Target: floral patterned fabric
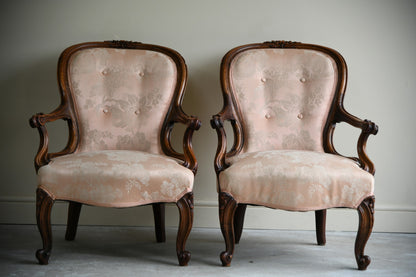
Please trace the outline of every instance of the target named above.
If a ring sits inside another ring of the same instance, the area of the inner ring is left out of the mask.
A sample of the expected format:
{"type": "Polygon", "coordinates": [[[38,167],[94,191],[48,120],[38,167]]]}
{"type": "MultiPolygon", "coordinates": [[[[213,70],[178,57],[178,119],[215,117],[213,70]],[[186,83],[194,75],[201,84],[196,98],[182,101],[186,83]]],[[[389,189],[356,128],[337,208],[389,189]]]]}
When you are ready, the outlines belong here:
{"type": "Polygon", "coordinates": [[[78,114],[80,134],[80,144],[77,152],[104,150],[108,149],[113,150],[119,149],[145,151],[151,153],[162,154],[159,139],[160,131],[175,89],[177,73],[174,61],[166,55],[158,52],[147,50],[129,49],[94,48],[77,51],[71,59],[69,69],[69,81],[73,94],[78,114]]]}
{"type": "Polygon", "coordinates": [[[335,207],[357,208],[364,198],[373,195],[374,183],[374,177],[369,173],[363,170],[352,160],[335,155],[319,152],[291,150],[278,150],[274,151],[253,152],[240,155],[229,160],[231,166],[219,174],[219,182],[221,191],[231,194],[238,203],[247,203],[260,205],[278,209],[297,211],[304,211],[324,209],[335,207]]]}
{"type": "Polygon", "coordinates": [[[50,193],[55,199],[74,201],[92,205],[111,207],[128,207],[159,202],[176,202],[185,194],[192,191],[194,175],[192,171],[179,164],[173,159],[163,156],[136,151],[116,150],[105,150],[101,151],[78,153],[59,157],[54,159],[47,165],[40,168],[38,174],[39,186],[50,193]]]}
{"type": "Polygon", "coordinates": [[[242,114],[245,127],[245,143],[243,151],[248,152],[283,149],[310,150],[323,152],[322,134],[333,98],[337,81],[337,71],[335,62],[328,55],[313,50],[291,49],[251,49],[238,54],[233,60],[230,67],[231,88],[235,93],[242,114]]]}

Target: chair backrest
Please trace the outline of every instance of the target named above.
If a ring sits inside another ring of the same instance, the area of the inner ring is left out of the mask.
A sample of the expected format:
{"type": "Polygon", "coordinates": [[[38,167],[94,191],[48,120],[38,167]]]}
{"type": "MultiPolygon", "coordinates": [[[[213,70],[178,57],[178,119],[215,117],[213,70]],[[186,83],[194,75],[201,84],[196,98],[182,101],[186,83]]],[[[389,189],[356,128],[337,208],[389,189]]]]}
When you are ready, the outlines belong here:
{"type": "Polygon", "coordinates": [[[235,106],[237,120],[241,121],[243,137],[242,152],[249,152],[284,149],[325,151],[326,131],[328,122],[335,100],[340,98],[345,88],[346,76],[346,66],[342,57],[335,51],[321,46],[281,41],[245,45],[230,50],[223,58],[221,74],[225,103],[235,106]]]}
{"type": "Polygon", "coordinates": [[[81,44],[70,47],[63,52],[60,59],[58,71],[58,77],[62,92],[69,94],[77,122],[78,140],[77,152],[104,150],[136,150],[159,154],[163,153],[161,142],[162,132],[168,131],[168,114],[177,107],[171,108],[174,104],[180,103],[186,82],[186,66],[182,57],[174,50],[160,46],[121,41],[95,42],[81,44]]]}

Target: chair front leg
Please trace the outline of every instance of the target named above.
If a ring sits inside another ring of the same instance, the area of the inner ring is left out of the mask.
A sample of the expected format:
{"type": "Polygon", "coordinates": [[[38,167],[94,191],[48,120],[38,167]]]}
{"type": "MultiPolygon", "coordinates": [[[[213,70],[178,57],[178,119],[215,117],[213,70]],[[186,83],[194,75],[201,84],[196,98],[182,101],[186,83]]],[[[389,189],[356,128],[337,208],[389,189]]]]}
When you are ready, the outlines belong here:
{"type": "Polygon", "coordinates": [[[326,243],[326,216],[327,212],[325,208],[324,210],[319,210],[315,211],[316,234],[317,240],[317,244],[320,245],[325,245],[326,243]]]}
{"type": "Polygon", "coordinates": [[[153,205],[152,203],[154,217],[155,229],[156,238],[157,242],[165,242],[166,240],[165,225],[165,204],[163,203],[154,203],[153,205]]]}
{"type": "Polygon", "coordinates": [[[240,240],[242,234],[244,222],[245,213],[247,205],[245,204],[238,204],[237,208],[235,212],[234,219],[234,227],[235,239],[235,243],[238,244],[240,240]]]}
{"type": "Polygon", "coordinates": [[[355,255],[359,271],[360,270],[366,270],[371,261],[370,257],[364,254],[364,249],[372,231],[374,220],[374,206],[375,200],[374,195],[363,200],[359,207],[357,208],[359,215],[359,226],[357,235],[355,243],[355,255]]]}
{"type": "Polygon", "coordinates": [[[65,237],[66,240],[70,241],[74,240],[76,235],[79,219],[80,214],[82,205],[81,203],[70,201],[69,204],[68,208],[68,212],[67,227],[65,237]]]}
{"type": "Polygon", "coordinates": [[[40,188],[37,189],[36,208],[36,214],[37,224],[43,243],[43,248],[36,251],[36,257],[38,260],[39,264],[47,265],[50,255],[52,247],[52,241],[51,218],[50,220],[51,211],[54,201],[50,195],[44,190],[40,188]]]}
{"type": "Polygon", "coordinates": [[[179,210],[180,215],[180,219],[177,237],[176,247],[177,255],[180,266],[186,266],[190,260],[191,256],[190,252],[185,250],[186,241],[192,228],[193,220],[193,207],[194,209],[193,200],[193,193],[191,192],[186,194],[176,203],[179,210]]]}
{"type": "Polygon", "coordinates": [[[234,217],[237,206],[237,202],[235,200],[231,195],[227,193],[221,192],[219,195],[219,214],[221,230],[225,241],[226,247],[226,251],[224,251],[220,254],[220,258],[223,266],[230,266],[234,250],[235,244],[234,221],[234,217]]]}

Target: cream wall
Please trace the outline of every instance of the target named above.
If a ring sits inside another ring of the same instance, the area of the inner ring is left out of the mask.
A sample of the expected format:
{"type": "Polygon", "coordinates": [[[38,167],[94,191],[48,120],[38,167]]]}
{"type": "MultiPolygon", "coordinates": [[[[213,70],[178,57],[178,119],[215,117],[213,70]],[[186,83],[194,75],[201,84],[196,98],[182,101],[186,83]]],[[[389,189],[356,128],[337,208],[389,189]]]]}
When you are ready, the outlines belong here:
{"type": "MultiPolygon", "coordinates": [[[[416,90],[416,5],[414,1],[309,1],[279,1],[275,0],[239,1],[216,0],[204,1],[137,1],[90,1],[2,1],[0,5],[0,61],[1,123],[0,198],[0,223],[34,223],[36,177],[32,162],[38,146],[38,132],[28,127],[28,118],[36,112],[49,112],[59,104],[56,76],[56,64],[60,52],[69,45],[86,41],[122,39],[164,45],[177,50],[185,57],[189,71],[189,80],[183,107],[187,113],[199,116],[203,123],[201,130],[194,135],[194,145],[200,166],[195,182],[195,227],[218,227],[215,176],[212,164],[216,145],[216,136],[209,124],[210,117],[222,107],[219,79],[219,65],[222,57],[229,49],[242,44],[272,40],[291,40],[326,45],[341,52],[349,65],[349,82],[345,102],[346,108],[355,115],[375,121],[380,127],[379,135],[369,138],[368,150],[376,165],[376,214],[375,231],[416,232],[415,140],[416,136],[414,103],[416,90]]],[[[248,210],[245,226],[255,228],[314,229],[314,213],[292,213],[256,207],[248,210]]],[[[120,210],[86,207],[81,216],[81,224],[152,225],[151,209],[147,207],[120,210]]],[[[358,221],[356,211],[336,209],[328,213],[328,230],[356,230],[358,221]]],[[[348,154],[354,152],[357,134],[355,130],[341,126],[335,137],[340,151],[348,154]]],[[[63,124],[51,124],[52,148],[56,150],[64,145],[66,132],[63,124]]],[[[65,223],[65,203],[57,203],[53,210],[53,223],[65,223]]],[[[176,206],[168,206],[168,225],[177,225],[176,206]]]]}

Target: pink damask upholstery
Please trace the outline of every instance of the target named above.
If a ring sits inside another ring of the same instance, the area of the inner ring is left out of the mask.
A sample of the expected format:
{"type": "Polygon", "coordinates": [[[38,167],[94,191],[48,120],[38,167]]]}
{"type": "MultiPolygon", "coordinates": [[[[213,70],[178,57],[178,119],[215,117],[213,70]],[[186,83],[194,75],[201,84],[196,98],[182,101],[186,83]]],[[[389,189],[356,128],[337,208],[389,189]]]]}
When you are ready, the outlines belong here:
{"type": "Polygon", "coordinates": [[[192,171],[180,165],[178,161],[163,155],[160,143],[160,134],[162,125],[172,99],[176,83],[176,65],[169,56],[154,51],[138,49],[91,48],[77,51],[71,58],[68,70],[68,80],[73,96],[78,118],[80,140],[75,154],[55,158],[48,164],[40,168],[38,174],[39,186],[58,199],[109,207],[126,207],[161,202],[176,202],[185,194],[192,191],[193,177],[192,171]]]}
{"type": "Polygon", "coordinates": [[[138,49],[91,48],[79,51],[72,57],[69,69],[69,82],[72,89],[77,110],[80,128],[80,141],[78,152],[112,149],[136,150],[160,154],[162,153],[159,140],[160,130],[173,95],[177,76],[175,64],[169,56],[153,51],[138,49]]]}
{"type": "Polygon", "coordinates": [[[245,139],[244,152],[252,152],[276,149],[289,149],[323,151],[322,134],[333,98],[337,79],[337,70],[333,59],[319,51],[299,49],[251,49],[238,54],[233,60],[230,66],[230,84],[235,93],[245,125],[245,139]]]}
{"type": "Polygon", "coordinates": [[[68,200],[97,206],[116,207],[128,207],[160,202],[176,202],[185,194],[192,191],[194,175],[192,171],[182,166],[174,159],[167,157],[138,151],[116,150],[103,150],[101,151],[79,153],[56,158],[47,165],[40,168],[38,175],[39,186],[60,200],[68,200]]]}
{"type": "Polygon", "coordinates": [[[356,208],[364,198],[372,195],[374,180],[372,175],[358,167],[352,160],[334,155],[323,153],[323,132],[334,96],[337,82],[337,69],[335,61],[328,55],[318,51],[301,49],[250,49],[235,56],[230,65],[230,85],[234,92],[245,125],[245,141],[242,153],[230,159],[230,167],[219,174],[220,190],[231,194],[239,202],[256,204],[281,209],[302,211],[341,207],[356,208]]]}
{"type": "Polygon", "coordinates": [[[229,161],[231,166],[219,174],[220,191],[228,193],[233,196],[237,203],[249,203],[279,209],[298,211],[305,211],[318,210],[336,207],[356,208],[367,197],[373,195],[374,183],[374,176],[363,170],[353,161],[347,158],[321,152],[289,150],[267,151],[246,153],[235,157],[229,161]]]}
{"type": "Polygon", "coordinates": [[[330,208],[348,208],[357,209],[359,214],[359,226],[354,252],[359,270],[366,269],[371,259],[364,254],[364,248],[372,229],[374,218],[374,179],[375,167],[366,152],[366,145],[369,135],[375,135],[378,131],[377,125],[368,120],[362,120],[346,111],[343,104],[347,80],[347,68],[344,58],[336,51],[325,46],[288,41],[269,41],[238,46],[227,52],[221,62],[221,85],[224,102],[223,108],[212,117],[211,125],[217,132],[218,144],[214,162],[214,166],[217,176],[217,187],[219,195],[219,218],[226,249],[219,255],[223,266],[229,266],[233,257],[235,244],[240,241],[247,206],[256,205],[291,211],[314,211],[317,243],[321,245],[325,245],[326,210],[330,208]],[[361,130],[357,143],[357,156],[347,158],[338,153],[333,142],[334,131],[338,122],[345,122],[361,130]],[[234,139],[230,145],[229,132],[225,126],[226,121],[231,124],[234,139]]]}
{"type": "Polygon", "coordinates": [[[187,115],[181,107],[187,80],[187,69],[184,58],[175,50],[162,46],[129,41],[107,41],[103,42],[87,42],[73,45],[65,49],[60,56],[58,64],[58,78],[61,100],[60,105],[49,114],[38,113],[30,118],[30,126],[39,130],[40,144],[34,161],[38,179],[38,187],[36,191],[36,217],[44,248],[36,250],[36,257],[40,264],[48,264],[52,247],[51,210],[55,201],[62,200],[69,202],[67,227],[65,239],[70,240],[75,239],[81,209],[83,204],[105,207],[124,208],[150,204],[153,210],[156,238],[157,242],[165,242],[165,203],[175,203],[179,210],[179,220],[176,248],[179,265],[187,265],[191,256],[190,252],[185,250],[186,241],[191,230],[193,219],[193,182],[198,166],[192,146],[192,138],[194,131],[198,130],[201,124],[197,117],[187,115]],[[69,131],[67,145],[59,152],[50,152],[47,123],[65,119],[69,131]],[[171,134],[177,123],[185,125],[182,148],[178,149],[172,146],[171,134]]]}

